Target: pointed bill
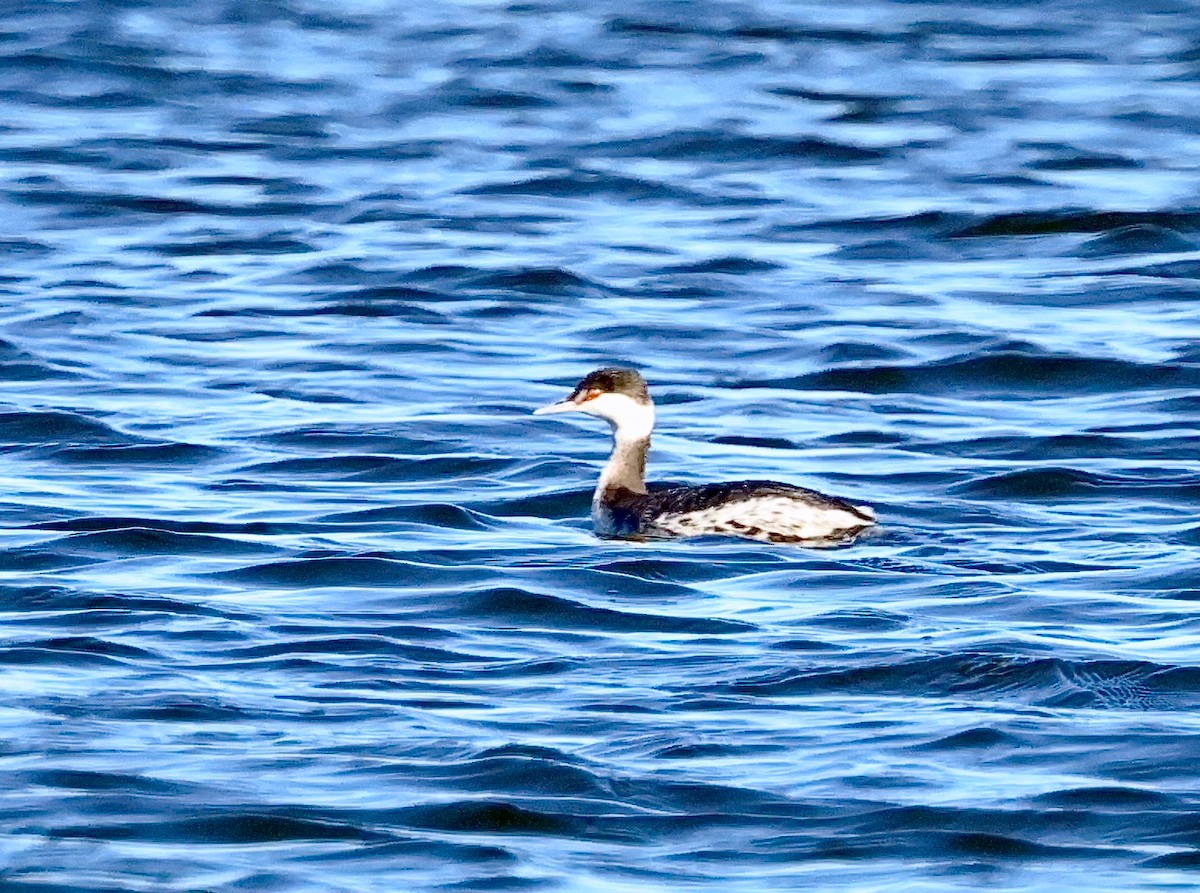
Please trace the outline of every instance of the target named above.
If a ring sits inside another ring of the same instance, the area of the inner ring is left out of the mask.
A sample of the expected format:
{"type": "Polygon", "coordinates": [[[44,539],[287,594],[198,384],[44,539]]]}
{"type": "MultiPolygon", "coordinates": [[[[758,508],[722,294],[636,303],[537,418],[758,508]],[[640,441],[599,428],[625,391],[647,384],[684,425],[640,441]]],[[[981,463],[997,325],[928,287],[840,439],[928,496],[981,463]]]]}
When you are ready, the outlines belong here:
{"type": "Polygon", "coordinates": [[[576,411],[580,408],[577,403],[570,399],[567,399],[560,402],[541,407],[533,411],[532,415],[546,415],[576,411]]]}

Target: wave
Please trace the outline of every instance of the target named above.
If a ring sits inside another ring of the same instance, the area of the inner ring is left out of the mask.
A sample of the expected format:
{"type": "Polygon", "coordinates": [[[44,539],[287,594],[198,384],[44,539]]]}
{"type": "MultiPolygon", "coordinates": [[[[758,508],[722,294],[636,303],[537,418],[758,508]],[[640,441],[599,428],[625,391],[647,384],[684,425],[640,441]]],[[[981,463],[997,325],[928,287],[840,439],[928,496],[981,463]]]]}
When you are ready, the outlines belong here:
{"type": "Polygon", "coordinates": [[[1141,223],[1117,227],[1078,246],[1072,253],[1077,256],[1092,258],[1121,256],[1135,254],[1155,254],[1194,251],[1198,245],[1170,227],[1146,223],[1141,223]]]}
{"type": "Polygon", "coordinates": [[[97,554],[124,557],[143,555],[230,555],[267,554],[278,551],[277,547],[261,543],[196,533],[184,533],[148,527],[127,527],[75,534],[40,545],[39,549],[54,547],[72,553],[97,554]]]}
{"type": "Polygon", "coordinates": [[[495,520],[484,514],[457,505],[445,503],[422,503],[402,506],[392,506],[335,513],[319,518],[320,523],[352,525],[357,527],[366,524],[391,526],[397,523],[413,523],[454,530],[484,530],[495,529],[498,525],[495,520]]]}
{"type": "Polygon", "coordinates": [[[846,391],[881,394],[890,393],[952,394],[957,396],[999,394],[1038,394],[1050,396],[1153,390],[1184,390],[1200,388],[1200,367],[1191,364],[1141,363],[1127,360],[1060,355],[1034,355],[1023,352],[1000,350],[915,365],[877,365],[836,368],[788,378],[739,380],[732,387],[846,391]]]}
{"type": "Polygon", "coordinates": [[[655,632],[667,634],[713,635],[744,633],[754,628],[750,623],[695,617],[683,617],[625,611],[583,604],[573,600],[512,587],[488,589],[465,594],[456,605],[455,614],[473,621],[484,620],[495,626],[519,629],[539,628],[560,629],[582,629],[613,632],[655,632]]]}
{"type": "Polygon", "coordinates": [[[483,184],[464,191],[466,195],[487,196],[516,196],[525,195],[558,198],[610,198],[633,201],[659,201],[692,204],[709,204],[713,201],[697,191],[643,178],[596,172],[584,171],[562,175],[550,175],[519,180],[483,184]]]}
{"type": "Polygon", "coordinates": [[[512,464],[510,460],[469,455],[449,456],[424,456],[412,458],[369,455],[337,455],[320,457],[282,459],[243,467],[240,471],[244,474],[294,477],[308,479],[315,478],[383,482],[396,481],[439,480],[476,475],[493,474],[510,468],[512,464]]]}
{"type": "Polygon", "coordinates": [[[66,447],[53,449],[48,452],[49,457],[56,460],[71,463],[121,466],[127,464],[138,466],[184,466],[191,468],[198,464],[216,459],[225,455],[225,451],[218,448],[202,445],[182,443],[139,443],[133,444],[119,443],[84,447],[66,447]]]}
{"type": "Polygon", "coordinates": [[[125,445],[143,442],[142,438],[120,432],[102,422],[73,413],[60,411],[24,411],[0,413],[0,443],[17,445],[48,444],[59,446],[66,444],[102,444],[125,445]]]}
{"type": "Polygon", "coordinates": [[[1121,495],[1147,500],[1160,498],[1173,502],[1191,503],[1200,499],[1200,477],[1189,475],[1181,477],[1165,477],[1157,473],[1140,475],[1091,472],[1069,467],[1043,467],[1002,473],[973,480],[954,486],[954,492],[978,498],[1039,500],[1046,499],[1111,499],[1121,495]]]}
{"type": "Polygon", "coordinates": [[[888,694],[896,696],[918,693],[925,697],[980,697],[1042,706],[1157,710],[1172,702],[1180,707],[1200,701],[1200,675],[1194,669],[1128,660],[1081,660],[981,651],[958,654],[923,656],[905,660],[844,668],[784,669],[760,677],[711,686],[707,691],[765,698],[820,694],[888,694]]]}
{"type": "Polygon", "coordinates": [[[487,576],[483,569],[443,567],[416,563],[399,559],[361,556],[332,556],[264,563],[211,574],[212,578],[234,582],[290,588],[327,587],[362,587],[421,586],[434,584],[461,585],[479,581],[487,576]]]}
{"type": "Polygon", "coordinates": [[[315,529],[313,525],[284,522],[267,522],[263,521],[233,522],[161,519],[133,516],[96,516],[39,522],[27,525],[26,530],[57,530],[78,532],[99,531],[118,531],[128,529],[140,529],[188,534],[275,536],[308,533],[315,529]]]}
{"type": "Polygon", "coordinates": [[[889,154],[888,150],[809,137],[742,135],[725,130],[685,130],[660,135],[591,144],[583,150],[588,153],[619,157],[628,156],[661,159],[683,159],[713,162],[752,162],[760,164],[775,160],[824,164],[870,163],[879,161],[889,154]]]}

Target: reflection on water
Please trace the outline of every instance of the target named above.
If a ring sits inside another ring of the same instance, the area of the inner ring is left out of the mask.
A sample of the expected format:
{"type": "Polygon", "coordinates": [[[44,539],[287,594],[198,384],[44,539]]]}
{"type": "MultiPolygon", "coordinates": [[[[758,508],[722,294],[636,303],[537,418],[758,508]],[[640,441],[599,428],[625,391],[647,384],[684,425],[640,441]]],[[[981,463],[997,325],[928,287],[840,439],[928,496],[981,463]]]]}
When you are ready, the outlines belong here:
{"type": "Polygon", "coordinates": [[[1,444],[5,453],[3,700],[6,884],[21,889],[893,889],[899,872],[915,890],[1056,889],[1084,872],[1096,891],[1190,886],[1196,862],[1197,429],[1200,415],[1194,155],[1197,12],[1185,5],[688,3],[381,6],[373,3],[84,3],[10,11],[0,81],[9,112],[1,134],[1,444]],[[670,480],[785,479],[877,506],[885,529],[847,549],[823,552],[729,540],[635,543],[596,540],[586,515],[605,440],[588,422],[549,429],[527,414],[605,362],[641,367],[660,407],[651,477],[670,480]]]}

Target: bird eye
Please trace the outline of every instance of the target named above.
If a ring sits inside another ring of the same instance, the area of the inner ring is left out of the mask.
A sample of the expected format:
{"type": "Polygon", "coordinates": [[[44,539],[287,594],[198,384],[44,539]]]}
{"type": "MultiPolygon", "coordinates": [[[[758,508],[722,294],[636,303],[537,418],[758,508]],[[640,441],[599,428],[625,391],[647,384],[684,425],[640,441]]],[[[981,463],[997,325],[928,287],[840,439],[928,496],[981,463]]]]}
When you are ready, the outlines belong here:
{"type": "Polygon", "coordinates": [[[592,388],[586,393],[585,397],[585,401],[594,399],[601,395],[604,392],[601,390],[596,388],[592,388]]]}

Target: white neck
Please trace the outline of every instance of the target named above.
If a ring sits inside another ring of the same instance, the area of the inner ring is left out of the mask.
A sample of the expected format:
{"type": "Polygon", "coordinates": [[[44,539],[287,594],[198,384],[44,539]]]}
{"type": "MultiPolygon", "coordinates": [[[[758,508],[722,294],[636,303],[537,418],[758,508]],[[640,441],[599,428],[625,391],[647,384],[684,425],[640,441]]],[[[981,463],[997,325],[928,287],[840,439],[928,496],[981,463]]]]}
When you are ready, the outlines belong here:
{"type": "Polygon", "coordinates": [[[594,501],[599,501],[604,491],[611,488],[622,488],[641,493],[646,492],[644,480],[646,459],[655,419],[653,403],[640,403],[625,395],[606,393],[581,404],[582,411],[607,420],[612,427],[614,442],[613,452],[601,475],[594,501]]]}
{"type": "Polygon", "coordinates": [[[613,428],[614,439],[619,443],[629,443],[649,439],[655,423],[655,411],[652,403],[640,403],[625,395],[606,393],[584,403],[580,408],[586,413],[606,419],[613,428]]]}

